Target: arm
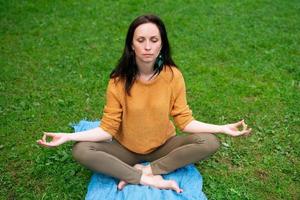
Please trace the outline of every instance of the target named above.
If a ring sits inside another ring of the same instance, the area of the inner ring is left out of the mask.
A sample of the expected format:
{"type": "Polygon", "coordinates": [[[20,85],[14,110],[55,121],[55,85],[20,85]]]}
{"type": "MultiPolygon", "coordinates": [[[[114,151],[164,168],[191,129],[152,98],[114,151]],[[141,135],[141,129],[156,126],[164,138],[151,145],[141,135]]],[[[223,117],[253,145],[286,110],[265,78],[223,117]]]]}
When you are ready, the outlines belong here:
{"type": "Polygon", "coordinates": [[[222,133],[233,136],[249,135],[251,132],[251,128],[247,128],[247,126],[243,120],[240,121],[235,123],[223,125],[217,125],[204,123],[199,121],[193,120],[182,129],[182,131],[189,133],[222,133]],[[242,130],[239,130],[240,127],[242,127],[242,130]]]}
{"type": "Polygon", "coordinates": [[[52,147],[57,146],[69,141],[89,141],[94,142],[107,140],[112,138],[117,132],[119,128],[121,120],[122,111],[120,103],[117,97],[117,92],[112,80],[110,80],[108,85],[107,94],[107,101],[106,105],[104,109],[103,116],[100,127],[99,127],[85,131],[70,134],[66,133],[49,133],[45,132],[43,138],[37,141],[37,143],[43,146],[48,147],[52,147]],[[47,142],[47,137],[51,137],[53,141],[47,142]]]}
{"type": "Polygon", "coordinates": [[[70,134],[70,140],[75,141],[90,141],[94,142],[107,140],[112,139],[112,135],[105,131],[100,127],[98,127],[93,129],[92,129],[76,133],[70,134]]]}
{"type": "Polygon", "coordinates": [[[98,127],[96,128],[80,132],[70,134],[66,133],[52,133],[44,132],[43,138],[37,141],[37,143],[43,146],[48,147],[53,147],[58,146],[66,142],[71,141],[89,141],[94,142],[108,140],[112,138],[112,135],[102,129],[102,128],[98,127]],[[51,137],[52,139],[51,141],[47,142],[47,137],[51,137]]]}
{"type": "Polygon", "coordinates": [[[196,120],[192,117],[192,113],[187,105],[185,83],[182,74],[178,72],[177,77],[174,81],[174,89],[175,99],[171,113],[173,117],[176,124],[182,131],[190,133],[224,133],[232,136],[249,135],[251,132],[251,127],[249,130],[243,120],[235,123],[223,125],[217,125],[204,123],[196,120]],[[238,130],[242,128],[242,130],[238,130]]]}

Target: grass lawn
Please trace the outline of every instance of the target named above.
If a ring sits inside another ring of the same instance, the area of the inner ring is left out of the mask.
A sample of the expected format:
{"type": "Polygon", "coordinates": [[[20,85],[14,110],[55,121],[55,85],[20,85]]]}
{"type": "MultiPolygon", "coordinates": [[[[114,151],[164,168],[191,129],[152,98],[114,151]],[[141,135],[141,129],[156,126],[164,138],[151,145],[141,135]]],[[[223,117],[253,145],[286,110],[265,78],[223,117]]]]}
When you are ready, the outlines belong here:
{"type": "Polygon", "coordinates": [[[85,194],[91,173],[73,160],[71,156],[72,142],[53,149],[40,148],[36,143],[43,131],[72,132],[70,125],[83,119],[95,120],[100,119],[105,99],[105,92],[109,74],[121,55],[128,26],[131,21],[139,15],[150,12],[159,15],[166,24],[173,52],[174,59],[182,71],[186,80],[188,101],[195,118],[201,121],[218,124],[230,123],[243,118],[253,129],[253,136],[246,138],[233,138],[221,135],[222,147],[211,159],[196,164],[204,178],[204,191],[209,199],[286,199],[296,200],[300,199],[300,74],[300,0],[254,0],[236,1],[216,0],[182,1],[178,0],[148,1],[101,1],[97,0],[81,1],[8,1],[0,0],[0,103],[1,124],[0,131],[0,199],[83,199],[85,194]]]}

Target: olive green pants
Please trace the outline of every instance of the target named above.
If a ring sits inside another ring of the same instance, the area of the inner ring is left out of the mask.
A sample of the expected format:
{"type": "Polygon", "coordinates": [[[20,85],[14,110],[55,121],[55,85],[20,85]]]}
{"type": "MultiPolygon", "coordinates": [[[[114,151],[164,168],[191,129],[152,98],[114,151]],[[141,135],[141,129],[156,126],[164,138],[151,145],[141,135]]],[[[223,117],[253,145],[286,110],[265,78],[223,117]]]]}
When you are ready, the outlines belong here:
{"type": "Polygon", "coordinates": [[[174,136],[161,146],[154,151],[148,154],[138,154],[128,150],[115,140],[102,142],[76,142],[73,148],[73,155],[74,159],[84,166],[93,171],[103,173],[127,182],[129,183],[136,184],[140,183],[142,171],[133,167],[135,164],[143,162],[150,162],[150,164],[153,174],[157,175],[160,174],[166,174],[176,169],[184,166],[204,159],[210,156],[216,152],[220,145],[218,138],[214,134],[204,133],[199,133],[197,134],[191,134],[183,136],[174,136]]]}

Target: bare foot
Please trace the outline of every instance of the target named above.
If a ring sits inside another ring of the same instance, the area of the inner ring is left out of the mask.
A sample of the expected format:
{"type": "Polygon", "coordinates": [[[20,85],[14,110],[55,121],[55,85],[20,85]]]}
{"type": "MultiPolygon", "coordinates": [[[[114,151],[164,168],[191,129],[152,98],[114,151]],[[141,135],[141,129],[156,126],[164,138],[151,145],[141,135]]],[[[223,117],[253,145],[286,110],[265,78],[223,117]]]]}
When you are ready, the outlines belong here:
{"type": "Polygon", "coordinates": [[[134,165],[135,168],[142,170],[143,174],[153,175],[152,170],[150,166],[151,165],[146,165],[146,166],[139,164],[134,165]]]}
{"type": "MultiPolygon", "coordinates": [[[[117,187],[120,191],[121,190],[128,184],[126,181],[120,180],[120,182],[119,182],[117,187]]],[[[142,171],[144,170],[142,170],[144,166],[140,164],[136,164],[135,166],[134,164],[134,168],[138,169],[142,171]]]]}
{"type": "Polygon", "coordinates": [[[135,168],[143,171],[143,167],[145,167],[141,164],[135,164],[133,167],[135,168]]]}
{"type": "Polygon", "coordinates": [[[121,180],[118,184],[117,188],[120,190],[122,190],[128,183],[125,181],[121,180]]]}
{"type": "Polygon", "coordinates": [[[141,178],[140,184],[154,187],[160,189],[169,189],[174,190],[178,193],[180,193],[184,191],[180,188],[179,187],[176,181],[172,180],[164,180],[161,175],[151,175],[143,174],[141,178]]]}
{"type": "MultiPolygon", "coordinates": [[[[154,187],[160,189],[169,189],[174,190],[178,193],[180,193],[184,191],[180,188],[179,187],[176,181],[172,180],[164,180],[162,176],[160,175],[153,175],[151,169],[150,165],[145,166],[140,164],[136,164],[135,166],[134,164],[134,168],[141,170],[143,173],[141,179],[140,184],[154,187]]],[[[128,183],[125,181],[121,180],[118,184],[117,188],[120,190],[122,190],[128,183]]]]}

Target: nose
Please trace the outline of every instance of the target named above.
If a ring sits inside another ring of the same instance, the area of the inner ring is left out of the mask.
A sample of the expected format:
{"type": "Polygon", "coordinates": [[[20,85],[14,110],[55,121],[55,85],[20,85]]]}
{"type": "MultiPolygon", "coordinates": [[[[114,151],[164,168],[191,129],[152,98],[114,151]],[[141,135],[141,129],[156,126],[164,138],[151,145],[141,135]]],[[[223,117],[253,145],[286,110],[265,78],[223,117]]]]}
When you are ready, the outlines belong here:
{"type": "Polygon", "coordinates": [[[145,46],[145,50],[148,50],[146,51],[151,50],[151,45],[150,41],[146,41],[145,46]]]}

